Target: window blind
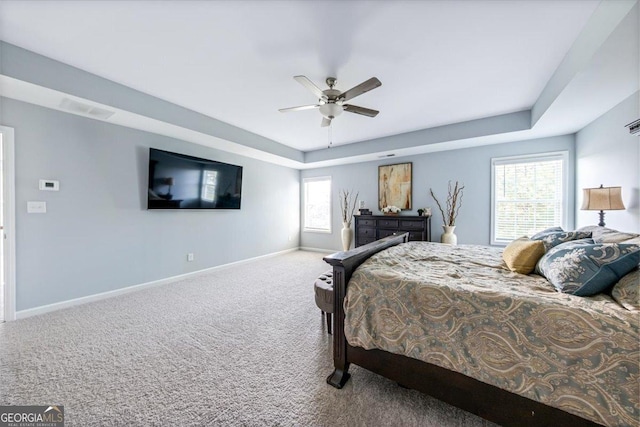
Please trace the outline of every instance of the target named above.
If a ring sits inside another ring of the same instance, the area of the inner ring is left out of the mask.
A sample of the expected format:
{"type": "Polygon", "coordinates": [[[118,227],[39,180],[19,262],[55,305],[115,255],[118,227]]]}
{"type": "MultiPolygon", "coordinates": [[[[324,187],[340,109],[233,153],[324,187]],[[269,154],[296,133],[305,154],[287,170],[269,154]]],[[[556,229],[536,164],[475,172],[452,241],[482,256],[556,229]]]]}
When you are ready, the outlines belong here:
{"type": "Polygon", "coordinates": [[[303,180],[304,196],[304,222],[303,231],[331,232],[331,177],[320,177],[318,178],[306,178],[303,180]]]}
{"type": "Polygon", "coordinates": [[[566,154],[502,159],[494,159],[493,164],[493,243],[508,242],[515,239],[549,227],[563,225],[565,216],[565,174],[566,154]]]}

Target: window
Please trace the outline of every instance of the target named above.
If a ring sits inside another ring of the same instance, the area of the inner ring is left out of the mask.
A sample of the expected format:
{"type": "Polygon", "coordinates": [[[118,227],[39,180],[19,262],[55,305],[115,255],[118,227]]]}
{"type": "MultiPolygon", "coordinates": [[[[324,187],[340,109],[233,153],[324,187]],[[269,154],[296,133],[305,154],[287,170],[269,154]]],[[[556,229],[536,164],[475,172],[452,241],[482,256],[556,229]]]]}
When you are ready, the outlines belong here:
{"type": "Polygon", "coordinates": [[[567,174],[568,152],[557,152],[535,155],[492,159],[492,244],[506,244],[512,240],[542,229],[554,226],[566,227],[568,206],[567,189],[567,174]]]}
{"type": "Polygon", "coordinates": [[[314,178],[307,178],[303,179],[303,200],[304,205],[303,209],[304,221],[303,231],[307,231],[331,233],[331,177],[316,177],[314,178]]]}
{"type": "Polygon", "coordinates": [[[203,176],[202,194],[201,197],[204,200],[211,202],[215,202],[216,190],[217,176],[218,172],[210,170],[205,170],[203,176]]]}

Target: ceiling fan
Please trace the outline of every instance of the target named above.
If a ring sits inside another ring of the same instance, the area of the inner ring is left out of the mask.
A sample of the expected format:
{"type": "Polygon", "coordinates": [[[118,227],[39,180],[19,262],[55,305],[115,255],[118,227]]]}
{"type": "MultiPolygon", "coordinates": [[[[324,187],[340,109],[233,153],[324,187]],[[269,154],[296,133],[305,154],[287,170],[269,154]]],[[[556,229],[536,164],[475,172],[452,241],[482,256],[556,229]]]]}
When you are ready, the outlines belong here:
{"type": "Polygon", "coordinates": [[[327,77],[326,82],[330,89],[322,90],[309,79],[305,76],[300,75],[293,78],[311,91],[318,99],[318,103],[313,105],[308,105],[279,109],[280,112],[298,111],[318,108],[320,112],[324,117],[321,123],[322,127],[330,126],[332,120],[344,111],[359,114],[370,117],[375,117],[380,111],[344,103],[353,98],[378,87],[382,84],[375,76],[346,91],[342,92],[334,88],[337,82],[336,77],[327,77]]]}

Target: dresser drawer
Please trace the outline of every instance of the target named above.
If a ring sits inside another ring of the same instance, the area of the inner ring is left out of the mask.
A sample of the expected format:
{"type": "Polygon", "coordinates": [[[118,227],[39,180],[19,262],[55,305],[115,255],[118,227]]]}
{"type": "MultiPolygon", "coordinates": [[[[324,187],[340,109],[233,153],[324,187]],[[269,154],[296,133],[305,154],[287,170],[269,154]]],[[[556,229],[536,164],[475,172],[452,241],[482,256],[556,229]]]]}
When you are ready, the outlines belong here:
{"type": "Polygon", "coordinates": [[[363,220],[358,220],[358,226],[361,227],[375,227],[375,220],[371,219],[365,219],[367,220],[361,219],[363,220]]]}
{"type": "Polygon", "coordinates": [[[397,229],[399,225],[399,220],[397,219],[379,219],[377,222],[377,226],[380,228],[393,228],[397,229]]]}
{"type": "Polygon", "coordinates": [[[417,220],[401,220],[400,223],[400,228],[401,228],[405,230],[423,230],[425,227],[425,222],[421,220],[415,221],[417,220]]]}
{"type": "Polygon", "coordinates": [[[358,245],[361,246],[375,241],[376,239],[373,237],[358,237],[358,245]]]}
{"type": "Polygon", "coordinates": [[[374,239],[375,239],[376,232],[375,228],[358,227],[357,234],[360,237],[367,238],[365,237],[370,237],[374,239]]]}
{"type": "Polygon", "coordinates": [[[426,240],[423,232],[415,231],[409,231],[409,241],[422,241],[426,240]]]}
{"type": "Polygon", "coordinates": [[[393,235],[402,234],[402,232],[397,230],[383,229],[379,229],[378,232],[378,239],[381,239],[385,237],[393,235]]]}

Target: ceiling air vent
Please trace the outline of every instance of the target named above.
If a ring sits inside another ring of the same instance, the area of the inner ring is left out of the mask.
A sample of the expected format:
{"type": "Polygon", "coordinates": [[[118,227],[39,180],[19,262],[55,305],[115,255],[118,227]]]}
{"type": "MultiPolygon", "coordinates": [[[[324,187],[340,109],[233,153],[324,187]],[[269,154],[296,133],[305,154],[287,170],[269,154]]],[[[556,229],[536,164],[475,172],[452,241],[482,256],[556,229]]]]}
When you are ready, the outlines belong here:
{"type": "Polygon", "coordinates": [[[640,134],[640,119],[637,120],[632,122],[624,126],[627,127],[628,127],[631,134],[640,134]]]}
{"type": "Polygon", "coordinates": [[[66,98],[64,98],[60,104],[61,108],[70,112],[84,115],[99,119],[105,120],[111,117],[116,111],[112,111],[90,105],[66,98]]]}

